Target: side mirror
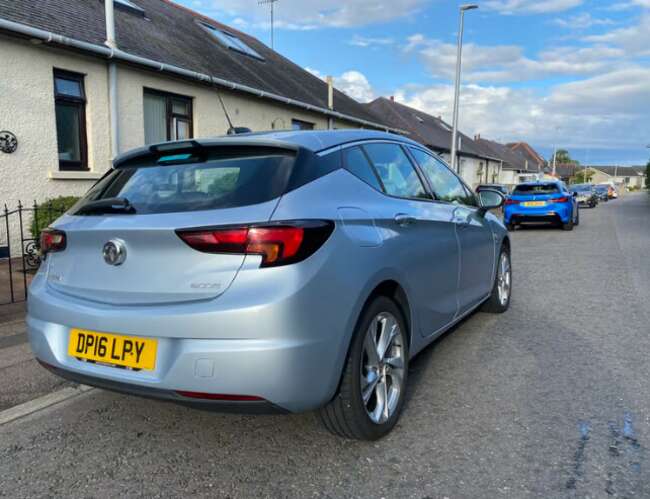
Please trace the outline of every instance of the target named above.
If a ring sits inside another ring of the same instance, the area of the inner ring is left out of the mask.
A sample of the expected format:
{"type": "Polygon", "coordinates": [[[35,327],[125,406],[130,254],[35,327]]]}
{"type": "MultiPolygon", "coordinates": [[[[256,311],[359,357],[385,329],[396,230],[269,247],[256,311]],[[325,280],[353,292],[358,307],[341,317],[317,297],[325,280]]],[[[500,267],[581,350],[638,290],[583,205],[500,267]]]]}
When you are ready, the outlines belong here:
{"type": "Polygon", "coordinates": [[[483,190],[479,193],[480,209],[481,214],[484,215],[489,210],[501,208],[504,204],[506,200],[505,196],[499,191],[490,189],[485,189],[487,190],[483,190]]]}
{"type": "Polygon", "coordinates": [[[573,196],[574,198],[578,197],[578,193],[577,192],[573,192],[573,196]]]}

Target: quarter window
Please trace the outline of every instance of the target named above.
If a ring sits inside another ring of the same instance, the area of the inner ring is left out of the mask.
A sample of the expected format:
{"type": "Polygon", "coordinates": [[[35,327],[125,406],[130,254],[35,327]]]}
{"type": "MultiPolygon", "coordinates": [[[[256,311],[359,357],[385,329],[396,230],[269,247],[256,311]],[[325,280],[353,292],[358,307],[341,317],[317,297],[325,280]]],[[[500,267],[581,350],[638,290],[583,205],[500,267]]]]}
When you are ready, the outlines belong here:
{"type": "Polygon", "coordinates": [[[382,187],[379,180],[365,154],[359,147],[351,147],[343,151],[343,160],[346,169],[359,178],[377,190],[382,192],[382,187]]]}
{"type": "Polygon", "coordinates": [[[409,198],[417,198],[430,199],[430,198],[417,173],[404,151],[399,145],[384,143],[377,143],[363,146],[367,154],[374,166],[387,194],[400,197],[409,198]]]}
{"type": "Polygon", "coordinates": [[[151,90],[145,89],[144,94],[144,112],[145,144],[151,144],[173,140],[182,140],[192,138],[193,134],[192,125],[192,99],[188,97],[151,90]]]}
{"type": "Polygon", "coordinates": [[[83,171],[88,170],[87,155],[86,120],[85,112],[86,100],[84,86],[84,75],[58,70],[54,70],[54,79],[55,109],[56,118],[59,170],[66,170],[83,171]]]}
{"type": "Polygon", "coordinates": [[[442,162],[433,156],[419,149],[410,148],[411,152],[429,180],[434,193],[439,200],[454,203],[475,206],[476,202],[474,195],[468,191],[458,177],[442,162]]]}

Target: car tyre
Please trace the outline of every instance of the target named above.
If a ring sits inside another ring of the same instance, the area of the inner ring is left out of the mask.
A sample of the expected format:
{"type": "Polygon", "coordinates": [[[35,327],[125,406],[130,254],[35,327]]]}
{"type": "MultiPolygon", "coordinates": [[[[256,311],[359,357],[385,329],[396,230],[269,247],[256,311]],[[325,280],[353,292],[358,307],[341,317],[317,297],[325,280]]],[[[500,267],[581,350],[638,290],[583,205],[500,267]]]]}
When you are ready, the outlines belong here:
{"type": "Polygon", "coordinates": [[[572,231],[574,228],[574,221],[572,216],[569,221],[570,222],[564,223],[562,225],[562,229],[566,231],[572,231]]]}
{"type": "Polygon", "coordinates": [[[495,278],[491,294],[487,301],[481,306],[481,311],[488,313],[499,314],[506,312],[509,308],[511,299],[512,281],[512,269],[510,252],[506,246],[503,246],[500,252],[499,258],[497,262],[497,266],[495,278]]]}
{"type": "Polygon", "coordinates": [[[512,232],[516,230],[516,227],[514,223],[509,223],[505,225],[508,231],[512,232]]]}
{"type": "Polygon", "coordinates": [[[576,214],[575,225],[575,226],[579,226],[580,222],[580,211],[579,208],[576,214]]]}
{"type": "Polygon", "coordinates": [[[365,309],[354,333],[338,392],[332,401],[319,410],[320,420],[331,433],[341,437],[360,440],[377,440],[390,432],[398,421],[405,399],[409,353],[406,322],[400,309],[394,301],[384,296],[378,296],[365,309]],[[380,352],[387,339],[390,340],[383,356],[380,352]]]}

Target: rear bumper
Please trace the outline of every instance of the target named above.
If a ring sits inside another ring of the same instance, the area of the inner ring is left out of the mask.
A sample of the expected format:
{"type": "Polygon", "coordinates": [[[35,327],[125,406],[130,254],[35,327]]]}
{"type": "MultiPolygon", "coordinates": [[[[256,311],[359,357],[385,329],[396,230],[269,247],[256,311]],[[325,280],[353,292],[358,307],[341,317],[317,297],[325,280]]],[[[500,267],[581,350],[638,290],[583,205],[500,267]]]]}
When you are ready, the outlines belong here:
{"type": "Polygon", "coordinates": [[[572,208],[570,204],[550,204],[544,207],[534,208],[527,208],[519,205],[515,206],[506,206],[504,218],[506,224],[515,223],[543,222],[554,223],[568,223],[572,216],[572,208]]]}
{"type": "Polygon", "coordinates": [[[188,304],[166,304],[158,306],[115,306],[86,301],[59,293],[48,286],[43,271],[36,275],[29,289],[27,325],[30,344],[37,359],[65,377],[103,388],[195,405],[219,407],[220,403],[205,404],[179,396],[178,391],[214,394],[255,396],[264,399],[270,406],[291,412],[301,412],[315,409],[327,403],[336,392],[357,314],[360,291],[349,281],[343,287],[335,274],[336,265],[327,265],[327,253],[318,253],[302,264],[254,272],[242,271],[227,293],[215,300],[188,304]],[[135,371],[82,361],[67,355],[71,328],[158,340],[155,368],[151,371],[135,371]]]}
{"type": "Polygon", "coordinates": [[[147,398],[172,402],[201,410],[220,412],[227,412],[251,414],[285,414],[287,411],[267,401],[249,401],[245,402],[227,401],[217,401],[199,400],[182,396],[173,391],[129,384],[91,376],[59,368],[39,360],[40,364],[49,371],[65,379],[82,384],[115,392],[147,398]]]}

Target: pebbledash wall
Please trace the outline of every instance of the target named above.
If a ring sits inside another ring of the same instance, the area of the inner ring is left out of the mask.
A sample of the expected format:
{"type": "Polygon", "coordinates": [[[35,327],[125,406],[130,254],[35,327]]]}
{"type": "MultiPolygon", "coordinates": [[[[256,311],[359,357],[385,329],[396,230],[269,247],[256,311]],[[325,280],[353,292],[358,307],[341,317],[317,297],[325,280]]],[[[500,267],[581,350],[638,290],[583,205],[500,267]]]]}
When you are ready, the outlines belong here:
{"type": "MultiPolygon", "coordinates": [[[[0,153],[0,205],[15,206],[19,200],[29,203],[63,195],[82,195],[111,165],[111,139],[108,88],[108,70],[106,61],[41,44],[0,36],[0,50],[2,54],[2,66],[0,70],[0,130],[9,130],[17,136],[19,144],[17,151],[11,154],[0,153]],[[53,80],[54,68],[72,71],[85,75],[86,115],[89,172],[59,172],[53,80]]],[[[193,122],[193,136],[197,138],[224,135],[229,127],[214,89],[206,85],[121,64],[118,68],[119,133],[120,153],[144,144],[143,92],[147,88],[184,95],[192,98],[193,122]]],[[[248,127],[255,131],[290,128],[292,118],[313,123],[317,129],[327,129],[329,117],[290,106],[284,106],[256,97],[224,90],[219,90],[235,125],[248,127]]],[[[356,124],[335,119],[334,126],[338,128],[357,128],[356,124]]]]}

